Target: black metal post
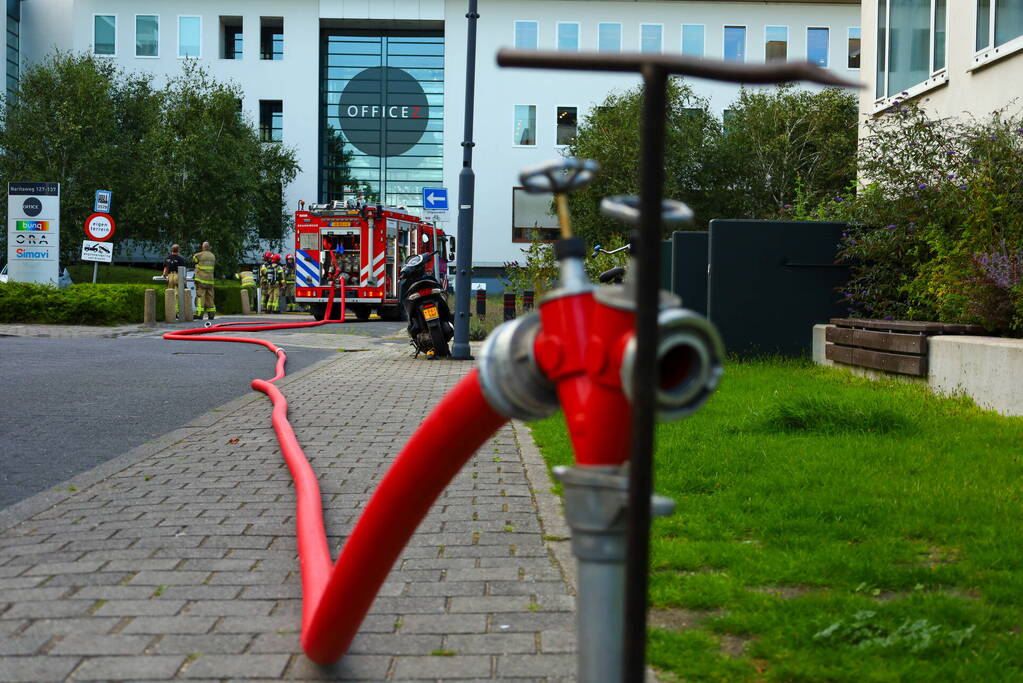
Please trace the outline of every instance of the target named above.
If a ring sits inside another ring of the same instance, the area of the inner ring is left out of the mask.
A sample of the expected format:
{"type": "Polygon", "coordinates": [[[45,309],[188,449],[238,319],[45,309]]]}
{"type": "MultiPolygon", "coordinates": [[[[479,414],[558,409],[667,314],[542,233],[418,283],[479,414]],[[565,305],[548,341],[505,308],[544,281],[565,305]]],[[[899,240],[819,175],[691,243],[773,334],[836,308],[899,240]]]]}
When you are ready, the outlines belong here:
{"type": "Polygon", "coordinates": [[[656,368],[657,326],[660,274],[661,212],[664,178],[664,150],[666,107],[666,72],[655,65],[643,65],[642,72],[645,83],[641,127],[640,193],[640,228],[633,234],[637,269],[636,361],[634,367],[634,391],[631,421],[632,440],[630,456],[628,511],[628,547],[626,563],[624,681],[644,681],[645,669],[650,513],[653,478],[652,460],[654,441],[656,368]]]}
{"type": "Polygon", "coordinates": [[[474,179],[472,164],[475,68],[477,23],[479,16],[477,9],[477,0],[469,0],[467,16],[468,21],[467,36],[465,102],[463,150],[463,162],[459,177],[457,240],[456,250],[455,301],[455,325],[451,356],[455,360],[471,360],[469,341],[469,325],[473,229],[474,179]]]}

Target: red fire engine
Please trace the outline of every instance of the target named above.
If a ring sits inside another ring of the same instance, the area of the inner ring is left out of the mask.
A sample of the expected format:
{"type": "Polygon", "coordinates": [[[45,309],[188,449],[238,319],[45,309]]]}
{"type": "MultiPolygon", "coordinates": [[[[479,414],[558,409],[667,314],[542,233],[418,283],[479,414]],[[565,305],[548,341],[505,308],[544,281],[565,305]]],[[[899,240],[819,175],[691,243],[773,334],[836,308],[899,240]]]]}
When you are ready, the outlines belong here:
{"type": "Polygon", "coordinates": [[[363,204],[350,200],[320,204],[311,204],[295,212],[296,296],[298,304],[308,304],[317,320],[324,318],[329,294],[336,274],[338,286],[335,292],[335,306],[339,307],[342,285],[346,309],[353,312],[359,320],[367,320],[374,311],[384,319],[399,320],[398,275],[405,259],[415,254],[435,253],[427,270],[434,273],[444,290],[448,289],[447,263],[453,258],[454,240],[440,229],[399,208],[363,204]],[[335,262],[339,273],[333,272],[335,262]]]}

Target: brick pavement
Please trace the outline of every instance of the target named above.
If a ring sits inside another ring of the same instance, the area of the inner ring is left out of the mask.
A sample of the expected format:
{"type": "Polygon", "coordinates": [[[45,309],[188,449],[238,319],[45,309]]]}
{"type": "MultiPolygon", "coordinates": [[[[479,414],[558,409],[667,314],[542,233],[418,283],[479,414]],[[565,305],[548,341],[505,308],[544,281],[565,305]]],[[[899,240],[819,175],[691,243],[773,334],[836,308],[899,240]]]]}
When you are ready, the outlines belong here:
{"type": "MultiPolygon", "coordinates": [[[[302,656],[299,644],[300,582],[295,543],[293,486],[269,422],[270,402],[251,392],[154,442],[0,514],[0,681],[103,680],[570,680],[574,671],[574,617],[567,549],[566,532],[543,465],[523,426],[507,425],[479,451],[438,500],[389,576],[346,657],[331,668],[318,667],[302,656]]],[[[321,484],[330,543],[336,552],[395,453],[441,394],[468,370],[467,364],[409,359],[403,344],[322,331],[306,341],[351,350],[285,379],[280,386],[289,400],[291,421],[321,484]]],[[[274,341],[287,347],[290,332],[272,334],[274,341]]]]}

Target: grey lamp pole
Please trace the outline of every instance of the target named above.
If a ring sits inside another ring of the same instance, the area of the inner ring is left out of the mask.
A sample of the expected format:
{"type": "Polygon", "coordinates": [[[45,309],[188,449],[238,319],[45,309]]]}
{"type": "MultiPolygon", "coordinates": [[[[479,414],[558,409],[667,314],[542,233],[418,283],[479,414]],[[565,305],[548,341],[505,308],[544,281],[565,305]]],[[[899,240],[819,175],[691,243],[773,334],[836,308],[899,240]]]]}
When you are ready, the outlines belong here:
{"type": "Polygon", "coordinates": [[[479,17],[477,10],[477,0],[469,0],[467,16],[468,21],[466,67],[465,106],[462,168],[459,175],[458,212],[455,285],[456,289],[454,342],[452,346],[452,358],[456,360],[470,360],[469,333],[473,228],[474,176],[472,164],[475,69],[477,21],[479,17]]]}

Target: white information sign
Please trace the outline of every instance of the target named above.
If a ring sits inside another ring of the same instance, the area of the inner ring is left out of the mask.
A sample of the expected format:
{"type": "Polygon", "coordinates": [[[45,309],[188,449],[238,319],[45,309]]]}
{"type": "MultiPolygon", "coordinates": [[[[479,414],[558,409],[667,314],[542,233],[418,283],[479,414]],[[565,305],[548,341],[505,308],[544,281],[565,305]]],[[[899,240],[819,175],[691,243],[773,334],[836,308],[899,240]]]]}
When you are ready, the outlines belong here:
{"type": "Polygon", "coordinates": [[[108,242],[87,240],[83,240],[81,260],[86,261],[112,263],[113,244],[108,242]]]}
{"type": "Polygon", "coordinates": [[[447,222],[449,219],[449,213],[447,209],[443,210],[423,209],[423,220],[434,223],[443,222],[447,222]]]}
{"type": "Polygon", "coordinates": [[[40,182],[10,182],[8,186],[8,240],[7,255],[9,279],[13,281],[56,285],[58,281],[60,194],[60,183],[40,182]]]}

